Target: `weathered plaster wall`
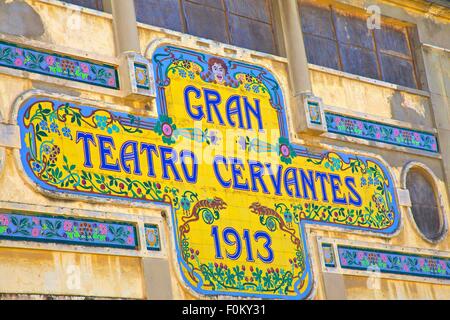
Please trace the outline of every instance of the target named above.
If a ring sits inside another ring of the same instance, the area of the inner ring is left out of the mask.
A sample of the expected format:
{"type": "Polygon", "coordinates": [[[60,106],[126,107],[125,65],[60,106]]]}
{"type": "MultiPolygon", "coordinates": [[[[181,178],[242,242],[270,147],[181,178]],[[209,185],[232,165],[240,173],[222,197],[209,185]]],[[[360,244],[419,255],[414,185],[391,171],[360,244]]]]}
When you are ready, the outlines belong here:
{"type": "Polygon", "coordinates": [[[36,293],[48,295],[73,295],[143,299],[144,295],[144,285],[141,278],[142,270],[139,262],[140,258],[86,254],[50,251],[4,248],[0,248],[0,263],[0,273],[1,293],[35,294],[36,293]]]}

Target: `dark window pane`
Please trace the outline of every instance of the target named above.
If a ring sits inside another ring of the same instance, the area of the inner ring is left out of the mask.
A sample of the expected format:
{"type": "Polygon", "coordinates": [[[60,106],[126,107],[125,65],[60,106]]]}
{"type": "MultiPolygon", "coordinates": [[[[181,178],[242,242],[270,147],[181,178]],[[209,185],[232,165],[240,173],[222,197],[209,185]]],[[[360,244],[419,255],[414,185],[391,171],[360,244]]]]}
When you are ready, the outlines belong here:
{"type": "Polygon", "coordinates": [[[382,50],[389,50],[393,51],[410,56],[410,51],[408,46],[407,37],[405,33],[399,30],[383,25],[380,29],[375,29],[375,34],[378,48],[382,50]]]}
{"type": "Polygon", "coordinates": [[[62,2],[64,2],[73,4],[88,8],[96,10],[103,11],[103,9],[102,0],[66,0],[62,2]]]}
{"type": "Polygon", "coordinates": [[[135,0],[135,7],[137,19],[140,22],[156,26],[170,29],[178,31],[182,31],[182,25],[180,13],[179,0],[135,0]]]}
{"type": "Polygon", "coordinates": [[[331,21],[331,17],[330,10],[324,9],[318,7],[306,5],[301,5],[300,8],[301,20],[302,28],[303,32],[318,35],[332,39],[335,39],[331,21]]]}
{"type": "Polygon", "coordinates": [[[237,16],[230,14],[229,17],[229,23],[231,31],[232,45],[238,46],[269,53],[275,54],[275,46],[271,25],[260,22],[237,16]]]}
{"type": "Polygon", "coordinates": [[[407,175],[406,182],[406,186],[409,191],[412,205],[411,209],[414,220],[419,230],[430,240],[438,240],[444,231],[443,224],[437,203],[435,194],[432,186],[425,176],[418,170],[411,169],[407,175]]]}
{"type": "Polygon", "coordinates": [[[381,62],[383,74],[383,80],[392,83],[412,88],[416,88],[416,85],[414,77],[414,71],[412,63],[410,61],[393,56],[389,55],[381,54],[381,62]]]}
{"type": "Polygon", "coordinates": [[[343,67],[343,71],[354,74],[366,77],[375,79],[379,79],[378,74],[376,56],[374,52],[364,49],[341,44],[340,46],[340,50],[343,67]]]}
{"type": "Polygon", "coordinates": [[[308,62],[314,64],[339,70],[338,55],[335,41],[317,37],[310,35],[304,34],[304,40],[307,57],[308,62]]]}
{"type": "Polygon", "coordinates": [[[218,41],[228,43],[228,38],[226,28],[225,15],[224,11],[217,9],[196,4],[186,1],[183,2],[187,26],[187,32],[193,35],[218,41]]]}
{"type": "Polygon", "coordinates": [[[223,5],[223,1],[221,0],[188,0],[188,1],[196,3],[202,5],[213,7],[218,9],[225,10],[223,5]]]}
{"type": "Polygon", "coordinates": [[[233,13],[253,19],[269,23],[271,22],[270,15],[270,11],[267,0],[226,0],[227,10],[233,13]]]}
{"type": "Polygon", "coordinates": [[[365,20],[360,19],[350,16],[345,16],[340,14],[336,14],[336,32],[338,41],[348,44],[354,45],[370,49],[374,49],[373,42],[372,31],[368,29],[365,20]]]}

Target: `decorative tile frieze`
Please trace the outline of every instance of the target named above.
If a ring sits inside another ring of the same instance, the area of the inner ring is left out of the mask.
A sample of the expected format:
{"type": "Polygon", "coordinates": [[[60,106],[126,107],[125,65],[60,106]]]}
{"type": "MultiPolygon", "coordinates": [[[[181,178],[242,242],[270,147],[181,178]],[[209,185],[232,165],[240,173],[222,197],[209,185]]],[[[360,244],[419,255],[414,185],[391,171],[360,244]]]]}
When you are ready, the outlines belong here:
{"type": "Polygon", "coordinates": [[[144,225],[145,229],[145,233],[146,243],[147,250],[154,251],[161,251],[161,245],[159,229],[158,225],[154,224],[146,224],[144,225]]]}
{"type": "Polygon", "coordinates": [[[21,70],[25,71],[74,81],[112,89],[119,89],[119,83],[117,69],[115,66],[104,64],[94,62],[42,51],[37,49],[32,49],[16,44],[0,41],[0,66],[21,70]]]}
{"type": "Polygon", "coordinates": [[[450,259],[445,257],[432,256],[392,251],[342,245],[337,245],[340,267],[344,269],[367,271],[377,271],[381,273],[413,276],[420,277],[443,279],[450,280],[450,259]]]}
{"type": "Polygon", "coordinates": [[[325,115],[328,131],[329,132],[358,138],[368,140],[404,147],[435,153],[439,152],[437,137],[431,133],[403,128],[396,126],[381,123],[353,117],[341,115],[329,112],[325,112],[325,115]]]}
{"type": "Polygon", "coordinates": [[[136,227],[132,223],[127,223],[111,221],[99,221],[69,217],[61,217],[39,214],[28,215],[16,213],[0,213],[0,239],[8,240],[49,242],[76,245],[106,247],[126,249],[137,249],[138,244],[136,227]]]}

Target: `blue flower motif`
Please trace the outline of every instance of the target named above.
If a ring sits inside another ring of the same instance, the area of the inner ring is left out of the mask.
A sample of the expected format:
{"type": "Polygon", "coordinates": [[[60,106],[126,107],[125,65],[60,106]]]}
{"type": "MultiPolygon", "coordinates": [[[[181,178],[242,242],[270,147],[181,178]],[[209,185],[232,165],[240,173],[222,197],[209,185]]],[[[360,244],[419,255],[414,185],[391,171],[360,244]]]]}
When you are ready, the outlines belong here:
{"type": "Polygon", "coordinates": [[[189,70],[188,75],[190,79],[194,79],[195,76],[193,72],[191,70],[190,72],[189,70]]]}
{"type": "Polygon", "coordinates": [[[245,90],[250,91],[251,90],[251,86],[249,84],[245,84],[244,86],[245,90]]]}
{"type": "Polygon", "coordinates": [[[40,172],[42,170],[42,166],[41,164],[37,162],[33,162],[32,167],[33,171],[40,172]]]}
{"type": "Polygon", "coordinates": [[[43,147],[43,149],[42,149],[45,154],[49,154],[51,151],[51,147],[49,145],[45,144],[43,147]]]}
{"type": "Polygon", "coordinates": [[[186,78],[186,71],[182,69],[179,70],[179,74],[182,78],[186,78]]]}
{"type": "Polygon", "coordinates": [[[42,120],[39,124],[42,130],[48,130],[48,123],[44,120],[42,120]]]}
{"type": "Polygon", "coordinates": [[[255,93],[259,93],[259,87],[256,85],[255,84],[252,88],[255,93]]]}
{"type": "Polygon", "coordinates": [[[66,127],[62,128],[63,137],[64,136],[69,138],[73,138],[71,136],[71,130],[69,128],[66,127]]]}
{"type": "Polygon", "coordinates": [[[57,124],[55,123],[51,123],[50,128],[51,132],[58,133],[59,135],[59,128],[57,124]]]}
{"type": "Polygon", "coordinates": [[[366,178],[362,177],[361,180],[361,187],[366,185],[367,183],[366,178]]]}

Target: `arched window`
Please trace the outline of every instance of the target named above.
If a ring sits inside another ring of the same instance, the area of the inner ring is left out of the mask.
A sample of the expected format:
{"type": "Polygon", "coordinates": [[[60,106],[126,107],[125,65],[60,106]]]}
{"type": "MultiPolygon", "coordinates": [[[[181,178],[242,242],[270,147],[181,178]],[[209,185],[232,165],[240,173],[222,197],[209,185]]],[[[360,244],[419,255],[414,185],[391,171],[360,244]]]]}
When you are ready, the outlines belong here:
{"type": "Polygon", "coordinates": [[[411,212],[414,220],[418,228],[422,234],[427,239],[431,241],[436,241],[440,239],[445,230],[445,225],[443,217],[436,194],[436,189],[432,177],[424,170],[418,167],[413,167],[408,170],[406,178],[406,188],[409,190],[411,202],[411,212]]]}

